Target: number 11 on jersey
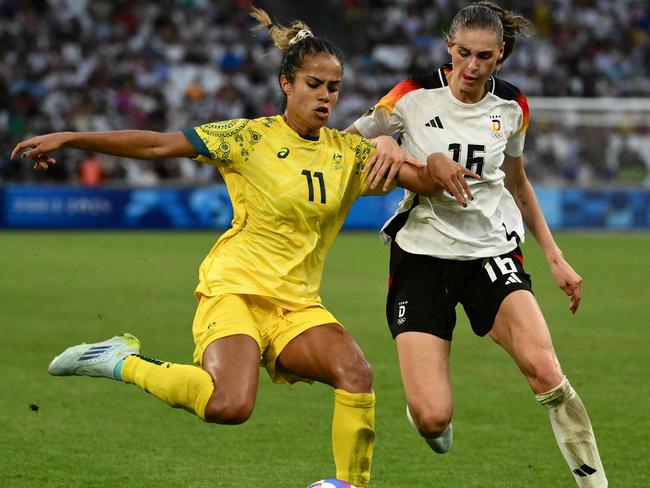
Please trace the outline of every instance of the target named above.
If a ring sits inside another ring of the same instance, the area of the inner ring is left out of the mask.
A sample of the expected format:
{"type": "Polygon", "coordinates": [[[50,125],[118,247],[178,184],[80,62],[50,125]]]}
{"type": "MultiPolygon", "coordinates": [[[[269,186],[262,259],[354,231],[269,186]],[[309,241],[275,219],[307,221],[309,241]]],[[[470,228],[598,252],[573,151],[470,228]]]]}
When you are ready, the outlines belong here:
{"type": "Polygon", "coordinates": [[[325,205],[326,201],[326,191],[325,187],[324,176],[322,172],[314,172],[312,177],[312,173],[308,170],[303,170],[301,174],[305,176],[307,180],[308,192],[308,197],[309,201],[314,201],[314,189],[313,178],[319,179],[320,193],[320,202],[325,205]]]}

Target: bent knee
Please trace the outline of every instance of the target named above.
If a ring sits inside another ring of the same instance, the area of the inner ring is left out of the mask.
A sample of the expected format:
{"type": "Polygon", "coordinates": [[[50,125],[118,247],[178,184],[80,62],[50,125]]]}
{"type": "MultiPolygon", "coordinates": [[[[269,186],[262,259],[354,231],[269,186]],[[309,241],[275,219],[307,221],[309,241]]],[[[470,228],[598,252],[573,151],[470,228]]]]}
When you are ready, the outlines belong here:
{"type": "Polygon", "coordinates": [[[352,393],[370,392],[372,390],[373,376],[373,370],[371,365],[364,359],[351,364],[343,365],[334,371],[333,387],[352,393]]]}
{"type": "Polygon", "coordinates": [[[437,437],[443,434],[447,429],[452,417],[452,411],[451,407],[441,406],[409,406],[409,410],[416,428],[421,435],[428,438],[433,437],[437,437]]]}
{"type": "Polygon", "coordinates": [[[248,420],[252,414],[254,407],[254,402],[246,399],[241,399],[229,400],[213,396],[208,403],[205,410],[205,420],[209,422],[232,425],[242,424],[248,420]]]}
{"type": "Polygon", "coordinates": [[[537,394],[549,391],[556,387],[562,382],[564,375],[558,363],[547,362],[545,363],[529,363],[520,368],[527,378],[532,390],[537,394]]]}

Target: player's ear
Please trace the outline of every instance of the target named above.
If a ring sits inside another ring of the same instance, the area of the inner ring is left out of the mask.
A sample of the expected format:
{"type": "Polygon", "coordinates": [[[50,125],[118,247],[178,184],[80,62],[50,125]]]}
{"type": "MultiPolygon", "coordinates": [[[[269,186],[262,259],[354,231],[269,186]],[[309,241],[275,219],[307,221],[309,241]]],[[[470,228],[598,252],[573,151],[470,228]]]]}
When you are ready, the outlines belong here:
{"type": "Polygon", "coordinates": [[[279,83],[282,90],[286,95],[290,95],[292,91],[293,87],[293,84],[288,80],[284,74],[281,74],[279,78],[279,83]]]}

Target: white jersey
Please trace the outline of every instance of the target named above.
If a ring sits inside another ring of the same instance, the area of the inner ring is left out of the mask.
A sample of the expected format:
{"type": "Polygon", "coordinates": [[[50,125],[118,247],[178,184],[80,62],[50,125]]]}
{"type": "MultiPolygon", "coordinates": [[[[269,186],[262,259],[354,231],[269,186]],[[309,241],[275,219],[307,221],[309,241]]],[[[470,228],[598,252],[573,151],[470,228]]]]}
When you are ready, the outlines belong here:
{"type": "Polygon", "coordinates": [[[444,65],[436,72],[425,77],[410,79],[400,82],[367,113],[354,123],[361,135],[371,138],[381,135],[398,135],[405,150],[424,162],[431,153],[441,152],[480,175],[482,180],[467,178],[474,198],[464,208],[446,190],[428,198],[407,191],[396,212],[382,229],[383,235],[393,239],[407,252],[447,259],[464,260],[495,256],[509,252],[525,237],[521,214],[512,196],[504,186],[504,172],[500,169],[506,154],[515,157],[522,155],[529,114],[526,98],[516,87],[500,79],[489,78],[487,95],[477,103],[467,104],[456,99],[450,91],[445,73],[451,70],[451,65],[444,65]]]}

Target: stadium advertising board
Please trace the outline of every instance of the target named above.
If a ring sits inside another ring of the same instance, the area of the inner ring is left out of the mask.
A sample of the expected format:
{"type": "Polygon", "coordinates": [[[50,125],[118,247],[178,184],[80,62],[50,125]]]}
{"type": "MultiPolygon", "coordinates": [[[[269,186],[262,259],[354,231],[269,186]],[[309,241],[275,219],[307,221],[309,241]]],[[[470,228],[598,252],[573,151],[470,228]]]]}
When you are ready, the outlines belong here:
{"type": "MultiPolygon", "coordinates": [[[[88,189],[76,187],[12,185],[0,189],[0,227],[22,229],[220,229],[229,227],[232,218],[232,209],[226,187],[221,185],[184,189],[88,189]]],[[[540,187],[536,191],[549,225],[553,228],[577,228],[650,229],[650,192],[641,189],[601,190],[540,187]]],[[[385,197],[368,197],[358,200],[353,207],[343,227],[349,229],[379,229],[392,214],[402,196],[402,192],[398,189],[385,197]]]]}

